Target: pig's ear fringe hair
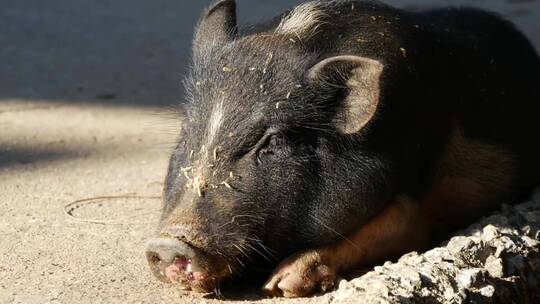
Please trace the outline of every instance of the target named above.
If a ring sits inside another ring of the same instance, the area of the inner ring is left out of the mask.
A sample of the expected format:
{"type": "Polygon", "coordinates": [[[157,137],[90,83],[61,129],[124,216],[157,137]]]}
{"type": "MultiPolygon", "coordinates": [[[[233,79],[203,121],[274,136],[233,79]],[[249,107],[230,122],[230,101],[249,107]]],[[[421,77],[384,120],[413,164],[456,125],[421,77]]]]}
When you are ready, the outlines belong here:
{"type": "MultiPolygon", "coordinates": [[[[319,83],[318,86],[322,88],[347,89],[349,88],[347,83],[352,74],[351,70],[342,66],[338,66],[333,68],[334,69],[330,72],[321,73],[315,77],[317,78],[309,80],[313,83],[319,83]]],[[[318,63],[319,63],[321,59],[319,54],[318,61],[312,64],[313,66],[318,63]]],[[[305,76],[307,78],[311,78],[308,76],[309,68],[305,76]]]]}
{"type": "Polygon", "coordinates": [[[318,80],[323,86],[338,89],[348,89],[348,87],[346,83],[349,77],[348,72],[343,69],[338,69],[331,75],[327,75],[323,76],[319,79],[318,80]]]}

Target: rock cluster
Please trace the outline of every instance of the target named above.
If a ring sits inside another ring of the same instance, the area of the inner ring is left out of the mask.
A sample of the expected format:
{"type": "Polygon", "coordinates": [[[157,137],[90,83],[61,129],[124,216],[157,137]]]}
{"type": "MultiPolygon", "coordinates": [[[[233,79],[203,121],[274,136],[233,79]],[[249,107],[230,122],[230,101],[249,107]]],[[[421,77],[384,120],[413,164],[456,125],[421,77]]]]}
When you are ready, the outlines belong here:
{"type": "Polygon", "coordinates": [[[540,190],[529,202],[514,206],[503,206],[502,211],[492,216],[481,220],[468,229],[461,232],[440,247],[421,254],[415,252],[404,255],[395,263],[388,262],[359,278],[349,281],[342,280],[335,292],[330,295],[330,303],[540,303],[540,190]]]}

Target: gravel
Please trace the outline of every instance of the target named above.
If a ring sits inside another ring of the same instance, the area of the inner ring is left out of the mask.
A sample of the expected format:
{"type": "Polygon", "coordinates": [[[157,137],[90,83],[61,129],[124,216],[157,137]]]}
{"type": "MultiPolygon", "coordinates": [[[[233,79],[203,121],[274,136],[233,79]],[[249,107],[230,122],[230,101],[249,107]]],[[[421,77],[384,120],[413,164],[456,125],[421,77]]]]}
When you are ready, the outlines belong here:
{"type": "Polygon", "coordinates": [[[540,303],[540,189],[531,201],[515,206],[504,205],[501,212],[481,220],[469,228],[457,234],[442,246],[423,253],[412,252],[402,256],[397,263],[388,262],[359,278],[349,281],[342,281],[332,297],[331,303],[357,303],[360,297],[364,303],[540,303]]]}

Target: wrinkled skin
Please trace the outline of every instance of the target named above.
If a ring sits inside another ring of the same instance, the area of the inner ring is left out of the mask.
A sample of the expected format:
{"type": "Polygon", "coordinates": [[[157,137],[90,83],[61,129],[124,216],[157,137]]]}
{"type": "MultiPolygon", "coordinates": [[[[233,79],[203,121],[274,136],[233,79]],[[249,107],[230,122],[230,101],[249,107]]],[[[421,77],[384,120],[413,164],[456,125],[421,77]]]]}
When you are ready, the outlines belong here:
{"type": "MultiPolygon", "coordinates": [[[[460,98],[478,99],[476,86],[452,96],[447,89],[471,84],[446,50],[463,46],[432,44],[444,34],[418,26],[446,18],[453,27],[453,16],[461,14],[497,24],[503,33],[516,36],[514,44],[523,49],[522,60],[540,64],[530,45],[508,25],[485,13],[473,11],[432,12],[433,17],[402,12],[376,2],[341,1],[328,3],[313,2],[295,13],[317,18],[302,19],[305,25],[294,22],[294,15],[242,32],[237,30],[234,0],[224,0],[216,3],[204,14],[196,30],[191,71],[186,80],[187,118],[171,158],[164,191],[164,205],[158,238],[149,242],[147,256],[154,274],[161,280],[176,283],[181,289],[210,292],[222,281],[242,273],[259,258],[280,263],[263,288],[269,295],[295,297],[331,289],[338,274],[356,265],[366,265],[409,250],[420,249],[438,236],[496,207],[483,204],[488,200],[510,197],[540,180],[532,173],[514,174],[525,166],[515,161],[496,163],[503,156],[521,154],[524,161],[532,158],[536,150],[522,153],[534,131],[522,131],[520,138],[485,132],[469,119],[479,108],[454,110],[454,101],[460,98]],[[487,167],[462,174],[458,169],[469,165],[451,153],[453,130],[468,134],[462,149],[484,149],[483,159],[496,159],[487,167]],[[479,198],[458,211],[439,216],[433,202],[461,200],[465,197],[479,198]],[[512,172],[511,178],[491,178],[507,172],[512,172]],[[479,144],[478,137],[497,146],[479,144]],[[490,178],[476,176],[480,172],[490,178]]],[[[506,87],[528,101],[531,82],[526,74],[506,87]]],[[[498,75],[507,73],[502,64],[492,77],[477,85],[501,88],[498,75]]],[[[500,122],[498,110],[481,108],[489,113],[483,126],[495,126],[500,122]]],[[[472,74],[485,68],[473,55],[476,66],[468,66],[472,74]]],[[[508,55],[502,51],[492,56],[503,58],[508,55]]],[[[516,127],[532,126],[529,120],[516,127]]],[[[540,167],[536,161],[530,168],[540,167]]]]}

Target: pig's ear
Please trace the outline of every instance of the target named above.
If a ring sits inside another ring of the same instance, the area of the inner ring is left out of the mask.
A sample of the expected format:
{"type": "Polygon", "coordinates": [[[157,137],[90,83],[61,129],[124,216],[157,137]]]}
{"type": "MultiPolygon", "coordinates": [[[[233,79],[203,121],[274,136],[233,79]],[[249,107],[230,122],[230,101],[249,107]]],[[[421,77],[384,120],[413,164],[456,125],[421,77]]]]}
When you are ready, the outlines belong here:
{"type": "Polygon", "coordinates": [[[194,46],[195,51],[201,51],[210,47],[215,47],[230,41],[236,37],[237,33],[236,4],[235,0],[220,0],[214,2],[206,11],[202,16],[195,31],[194,46]]]}
{"type": "Polygon", "coordinates": [[[380,95],[380,81],[383,70],[383,64],[378,61],[372,59],[356,56],[336,56],[324,60],[318,63],[309,70],[307,76],[309,80],[314,86],[322,89],[341,90],[346,90],[346,94],[342,102],[338,105],[339,109],[337,113],[336,120],[337,129],[346,134],[352,134],[361,130],[373,117],[378,107],[380,95]]]}

